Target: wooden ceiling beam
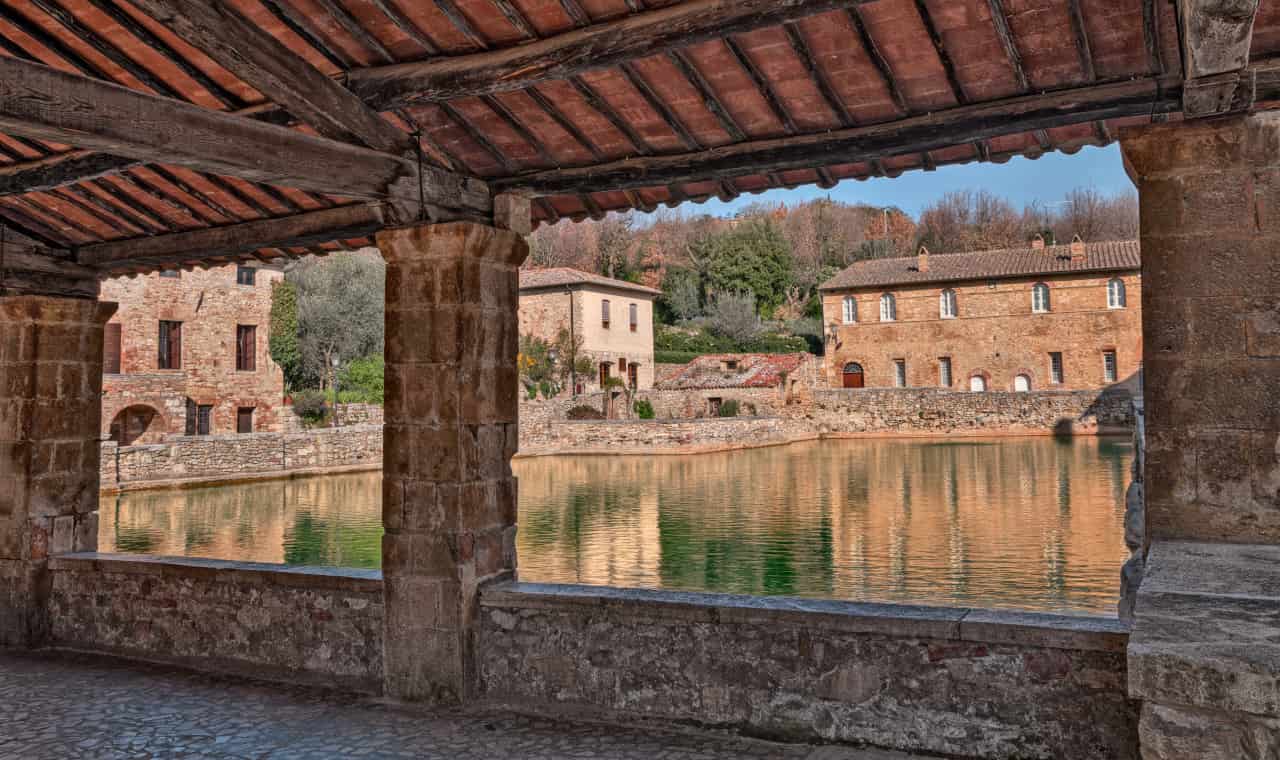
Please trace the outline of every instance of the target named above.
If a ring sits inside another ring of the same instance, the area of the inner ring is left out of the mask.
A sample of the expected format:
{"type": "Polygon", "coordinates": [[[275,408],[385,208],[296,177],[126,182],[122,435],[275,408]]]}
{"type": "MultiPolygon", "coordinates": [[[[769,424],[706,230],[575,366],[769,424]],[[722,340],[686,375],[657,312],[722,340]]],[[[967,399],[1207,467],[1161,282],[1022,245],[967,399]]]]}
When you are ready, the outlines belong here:
{"type": "Polygon", "coordinates": [[[0,167],[0,196],[47,190],[120,172],[144,164],[142,160],[89,151],[79,150],[30,161],[0,167]]]}
{"type": "Polygon", "coordinates": [[[489,181],[495,192],[512,192],[536,195],[551,195],[631,189],[675,183],[686,183],[844,163],[871,162],[898,155],[911,154],[1056,126],[1175,111],[1181,106],[1177,86],[1166,86],[1154,77],[957,107],[879,124],[722,146],[713,150],[626,159],[595,166],[538,172],[489,181]]]}
{"type": "Polygon", "coordinates": [[[1027,92],[1030,88],[1030,83],[1026,72],[1021,53],[1018,47],[1003,7],[1002,0],[988,0],[993,25],[997,38],[1005,52],[1019,92],[1027,92]]]}
{"type": "Polygon", "coordinates": [[[261,248],[307,246],[332,240],[367,236],[384,227],[389,221],[382,204],[364,203],[270,219],[253,221],[176,233],[83,246],[76,249],[76,261],[81,265],[109,272],[139,266],[150,267],[172,265],[194,260],[207,260],[215,257],[244,255],[261,248]]]}
{"type": "Polygon", "coordinates": [[[550,79],[567,79],[585,72],[614,67],[623,62],[658,54],[832,10],[852,8],[875,0],[693,0],[585,26],[518,46],[470,54],[349,71],[347,84],[374,108],[381,109],[402,105],[413,100],[444,100],[520,89],[550,79]]]}
{"type": "Polygon", "coordinates": [[[1076,47],[1085,81],[1094,81],[1096,77],[1096,71],[1086,24],[1080,0],[1068,0],[1068,11],[1070,16],[1076,47]]]}
{"type": "Polygon", "coordinates": [[[190,44],[326,137],[344,142],[355,143],[386,153],[406,153],[410,147],[408,138],[341,84],[322,73],[267,31],[243,17],[229,4],[215,0],[133,0],[142,10],[190,44]]]}
{"type": "MultiPolygon", "coordinates": [[[[417,206],[420,192],[416,165],[401,157],[222,112],[214,111],[15,59],[0,57],[0,130],[151,162],[167,163],[248,180],[358,198],[389,199],[417,206]]],[[[424,165],[421,189],[426,203],[438,209],[455,209],[481,216],[490,213],[493,204],[483,182],[424,165]]]]}

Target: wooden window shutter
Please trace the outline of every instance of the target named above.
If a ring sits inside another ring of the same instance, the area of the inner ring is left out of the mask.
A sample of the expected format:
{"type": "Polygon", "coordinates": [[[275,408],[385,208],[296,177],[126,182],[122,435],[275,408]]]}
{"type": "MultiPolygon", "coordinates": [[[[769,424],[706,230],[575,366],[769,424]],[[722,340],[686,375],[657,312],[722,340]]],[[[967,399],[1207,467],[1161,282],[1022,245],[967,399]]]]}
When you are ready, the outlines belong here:
{"type": "Polygon", "coordinates": [[[122,336],[122,325],[118,323],[110,323],[105,326],[104,337],[104,351],[103,370],[104,374],[120,374],[121,370],[122,336]]]}

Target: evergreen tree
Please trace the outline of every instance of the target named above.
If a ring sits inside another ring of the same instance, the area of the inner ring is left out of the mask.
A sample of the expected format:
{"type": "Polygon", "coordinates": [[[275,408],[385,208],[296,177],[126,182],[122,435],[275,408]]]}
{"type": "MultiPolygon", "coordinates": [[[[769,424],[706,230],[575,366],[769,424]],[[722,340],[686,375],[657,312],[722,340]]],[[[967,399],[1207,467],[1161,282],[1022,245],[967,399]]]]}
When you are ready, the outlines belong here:
{"type": "Polygon", "coordinates": [[[301,388],[305,383],[301,350],[298,332],[298,306],[296,285],[288,281],[280,281],[273,287],[270,317],[269,350],[273,361],[282,368],[286,390],[301,388]]]}

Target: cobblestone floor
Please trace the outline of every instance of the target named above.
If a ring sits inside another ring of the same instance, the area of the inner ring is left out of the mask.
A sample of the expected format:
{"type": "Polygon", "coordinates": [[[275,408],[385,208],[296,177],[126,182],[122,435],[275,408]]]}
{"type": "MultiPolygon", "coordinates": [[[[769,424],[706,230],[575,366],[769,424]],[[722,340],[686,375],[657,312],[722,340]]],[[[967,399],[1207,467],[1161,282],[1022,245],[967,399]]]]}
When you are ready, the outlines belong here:
{"type": "Polygon", "coordinates": [[[0,758],[14,760],[125,758],[420,758],[424,760],[563,760],[586,758],[617,760],[747,760],[765,758],[808,760],[911,760],[903,755],[769,744],[704,733],[669,733],[586,724],[571,724],[504,714],[418,712],[384,706],[365,699],[317,690],[212,677],[174,670],[79,656],[46,654],[0,655],[0,758]]]}

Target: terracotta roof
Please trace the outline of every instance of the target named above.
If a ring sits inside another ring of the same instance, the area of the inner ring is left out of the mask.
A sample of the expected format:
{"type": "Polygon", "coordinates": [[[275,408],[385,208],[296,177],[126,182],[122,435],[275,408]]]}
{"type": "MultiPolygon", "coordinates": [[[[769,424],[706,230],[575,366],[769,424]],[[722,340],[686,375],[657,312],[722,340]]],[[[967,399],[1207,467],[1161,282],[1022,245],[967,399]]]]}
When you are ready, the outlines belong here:
{"type": "Polygon", "coordinates": [[[519,288],[523,290],[543,289],[570,286],[595,286],[641,293],[652,296],[660,296],[662,291],[634,283],[606,277],[575,269],[562,267],[536,270],[521,270],[519,288]]]}
{"type": "Polygon", "coordinates": [[[793,354],[737,354],[709,355],[698,357],[687,365],[675,376],[657,383],[655,387],[660,390],[687,390],[725,388],[774,388],[789,374],[797,370],[808,358],[809,354],[793,354]],[[724,361],[737,361],[737,367],[733,370],[722,369],[724,361]]]}
{"type": "Polygon", "coordinates": [[[1137,270],[1141,265],[1139,241],[1086,243],[1084,259],[1072,260],[1070,245],[998,250],[958,254],[930,255],[928,272],[919,271],[919,256],[858,262],[839,273],[821,286],[820,290],[827,291],[929,283],[1021,278],[1048,275],[1137,270]]]}

